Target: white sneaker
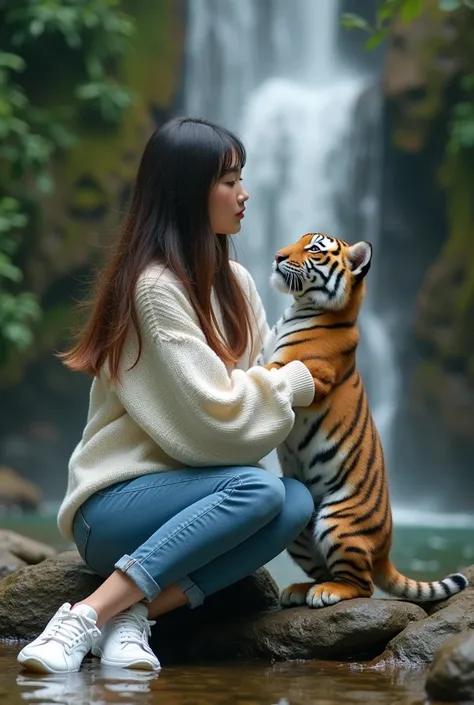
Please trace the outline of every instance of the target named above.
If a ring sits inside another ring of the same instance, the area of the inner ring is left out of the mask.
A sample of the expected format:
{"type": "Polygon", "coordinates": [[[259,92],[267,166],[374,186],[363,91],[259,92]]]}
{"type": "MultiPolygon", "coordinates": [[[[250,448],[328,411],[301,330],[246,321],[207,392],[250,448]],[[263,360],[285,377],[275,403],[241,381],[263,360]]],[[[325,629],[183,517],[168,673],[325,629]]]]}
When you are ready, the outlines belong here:
{"type": "Polygon", "coordinates": [[[85,656],[90,650],[96,638],[100,635],[100,630],[96,627],[97,615],[94,609],[84,604],[73,607],[68,603],[64,603],[48,623],[41,635],[21,650],[17,657],[18,662],[27,670],[40,673],[58,673],[79,671],[82,662],[85,656]]]}
{"type": "Polygon", "coordinates": [[[147,619],[147,607],[139,602],[128,610],[120,613],[109,620],[102,628],[101,637],[97,640],[92,649],[93,655],[101,657],[101,663],[106,666],[157,671],[161,669],[161,665],[147,642],[151,631],[150,627],[157,623],[147,619]]]}

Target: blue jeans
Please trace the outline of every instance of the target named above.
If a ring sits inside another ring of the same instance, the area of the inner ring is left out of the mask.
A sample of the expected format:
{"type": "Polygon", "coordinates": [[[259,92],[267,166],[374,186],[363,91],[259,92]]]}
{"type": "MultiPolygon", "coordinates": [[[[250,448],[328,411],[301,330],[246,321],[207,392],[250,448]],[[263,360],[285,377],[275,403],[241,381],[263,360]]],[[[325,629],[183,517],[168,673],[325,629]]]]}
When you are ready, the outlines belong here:
{"type": "Polygon", "coordinates": [[[177,584],[186,595],[191,607],[201,605],[205,597],[250,574],[280,553],[297,537],[310,520],[315,506],[309,490],[297,480],[281,478],[259,468],[239,466],[175,470],[150,474],[115,484],[91,496],[76,513],[73,527],[74,537],[81,557],[93,571],[106,578],[117,568],[128,576],[144,593],[146,601],[151,601],[168,585],[177,584]]]}

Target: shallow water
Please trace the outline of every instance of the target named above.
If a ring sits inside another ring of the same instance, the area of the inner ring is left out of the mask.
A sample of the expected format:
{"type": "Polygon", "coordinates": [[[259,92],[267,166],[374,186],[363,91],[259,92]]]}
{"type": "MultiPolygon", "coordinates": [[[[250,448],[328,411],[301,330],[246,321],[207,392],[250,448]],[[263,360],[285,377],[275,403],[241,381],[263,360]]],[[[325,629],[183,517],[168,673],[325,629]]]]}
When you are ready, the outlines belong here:
{"type": "Polygon", "coordinates": [[[381,705],[420,705],[427,702],[424,692],[424,673],[420,671],[378,671],[354,664],[342,664],[327,662],[293,662],[281,664],[249,663],[192,666],[192,668],[166,667],[158,674],[120,669],[102,668],[96,659],[87,660],[79,673],[43,676],[20,672],[14,659],[19,647],[0,647],[0,701],[2,705],[18,705],[26,701],[46,705],[57,703],[68,705],[103,705],[110,703],[125,705],[267,705],[333,705],[337,703],[360,705],[369,701],[381,705]]]}

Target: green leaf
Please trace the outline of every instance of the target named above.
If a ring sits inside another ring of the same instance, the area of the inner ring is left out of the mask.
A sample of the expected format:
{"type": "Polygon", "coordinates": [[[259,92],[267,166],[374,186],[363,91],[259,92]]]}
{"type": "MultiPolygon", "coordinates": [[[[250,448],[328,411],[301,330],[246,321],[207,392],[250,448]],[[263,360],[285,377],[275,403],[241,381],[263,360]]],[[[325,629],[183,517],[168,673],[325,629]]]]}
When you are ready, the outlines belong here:
{"type": "Polygon", "coordinates": [[[6,279],[13,282],[17,282],[21,281],[23,276],[21,270],[17,267],[12,264],[9,257],[1,253],[0,254],[0,278],[6,279]]]}
{"type": "Polygon", "coordinates": [[[0,51],[0,67],[5,67],[17,71],[22,71],[25,67],[25,61],[21,57],[17,55],[12,53],[4,52],[0,51]]]}
{"type": "Polygon", "coordinates": [[[389,28],[385,28],[380,30],[371,37],[366,41],[364,46],[366,50],[372,50],[378,47],[381,42],[385,40],[388,34],[389,28]]]}
{"type": "Polygon", "coordinates": [[[33,338],[31,330],[21,322],[11,322],[2,326],[1,332],[4,338],[5,338],[12,343],[20,350],[25,350],[31,345],[33,338]]]}
{"type": "Polygon", "coordinates": [[[420,15],[422,14],[423,10],[424,0],[405,0],[404,4],[401,10],[401,20],[407,24],[411,22],[420,15]]]}
{"type": "Polygon", "coordinates": [[[474,0],[464,0],[464,5],[471,9],[474,9],[474,0]]]}
{"type": "Polygon", "coordinates": [[[343,27],[347,29],[359,29],[370,33],[371,29],[369,23],[362,17],[358,15],[351,13],[343,13],[340,21],[343,27]]]}

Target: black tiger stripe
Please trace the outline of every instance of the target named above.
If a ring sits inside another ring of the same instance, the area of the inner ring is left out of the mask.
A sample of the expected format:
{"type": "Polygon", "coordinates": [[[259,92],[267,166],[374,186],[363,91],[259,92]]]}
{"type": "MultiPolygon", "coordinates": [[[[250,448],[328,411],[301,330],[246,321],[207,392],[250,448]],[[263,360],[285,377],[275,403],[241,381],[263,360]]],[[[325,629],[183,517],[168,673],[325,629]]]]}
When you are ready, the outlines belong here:
{"type": "Polygon", "coordinates": [[[353,345],[346,349],[341,351],[340,354],[344,356],[349,356],[355,353],[357,349],[358,346],[357,343],[353,345]]]}
{"type": "MultiPolygon", "coordinates": [[[[328,487],[328,491],[332,493],[336,493],[343,488],[346,483],[347,479],[357,466],[362,452],[360,448],[356,454],[352,462],[339,480],[338,484],[332,485],[327,482],[325,483],[328,487]]],[[[340,500],[329,502],[330,503],[325,503],[324,506],[330,506],[333,504],[339,504],[340,500]]],[[[350,500],[352,495],[346,498],[350,500]]]]}
{"type": "Polygon", "coordinates": [[[307,484],[311,486],[313,486],[316,484],[320,482],[323,476],[321,474],[317,474],[316,476],[307,479],[307,484]]]}
{"type": "Polygon", "coordinates": [[[297,345],[303,344],[307,342],[311,342],[313,338],[306,338],[304,339],[291,341],[277,346],[274,352],[275,353],[281,349],[292,346],[297,345]]]}
{"type": "Polygon", "coordinates": [[[337,524],[334,524],[334,525],[324,530],[318,537],[318,541],[321,542],[330,534],[334,532],[337,528],[337,524]]]}
{"type": "Polygon", "coordinates": [[[336,542],[330,547],[326,553],[326,563],[329,563],[331,556],[342,548],[343,544],[339,542],[336,542]]]}
{"type": "Polygon", "coordinates": [[[369,536],[377,533],[385,526],[386,520],[386,511],[384,516],[380,522],[369,527],[351,532],[340,534],[337,538],[343,538],[363,536],[369,536]]]}
{"type": "Polygon", "coordinates": [[[365,396],[365,392],[359,395],[358,403],[354,414],[354,418],[347,430],[334,445],[324,451],[319,452],[315,454],[310,462],[309,467],[310,469],[320,462],[326,462],[333,459],[343,444],[347,439],[353,433],[358,422],[365,396]]]}
{"type": "Polygon", "coordinates": [[[342,425],[345,419],[343,419],[334,424],[330,431],[327,434],[325,439],[330,440],[333,435],[337,432],[342,425]]]}
{"type": "MultiPolygon", "coordinates": [[[[369,460],[366,466],[366,471],[364,476],[357,485],[356,489],[348,499],[350,499],[354,496],[359,495],[362,488],[365,483],[370,470],[375,460],[375,445],[372,441],[371,455],[369,456],[369,460]]],[[[368,499],[371,495],[377,480],[377,474],[374,474],[366,490],[365,494],[360,501],[346,508],[346,511],[352,511],[357,508],[366,503],[368,499]]],[[[373,423],[369,412],[369,420],[371,421],[372,439],[373,442],[373,423]]]]}
{"type": "Polygon", "coordinates": [[[355,585],[356,586],[361,587],[365,590],[371,590],[373,586],[371,581],[366,580],[355,573],[355,574],[349,571],[336,571],[335,574],[338,578],[342,578],[344,582],[347,582],[355,585]]]}
{"type": "Polygon", "coordinates": [[[327,409],[311,425],[306,435],[303,439],[298,446],[298,451],[300,452],[306,449],[306,448],[313,439],[317,433],[320,429],[323,422],[326,418],[329,410],[327,409]]]}
{"type": "Polygon", "coordinates": [[[338,386],[346,382],[352,375],[356,370],[356,367],[355,362],[347,371],[342,378],[338,383],[338,386]]]}
{"type": "Polygon", "coordinates": [[[287,319],[285,319],[285,323],[293,323],[294,321],[303,320],[308,320],[316,318],[318,316],[323,315],[320,313],[313,312],[313,313],[305,315],[299,315],[293,316],[287,319]]]}
{"type": "Polygon", "coordinates": [[[447,597],[449,597],[451,595],[451,591],[449,587],[446,583],[445,581],[439,581],[439,584],[444,591],[446,596],[447,597]]]}
{"type": "MultiPolygon", "coordinates": [[[[353,328],[356,322],[350,321],[346,321],[344,322],[339,322],[332,324],[315,324],[311,326],[305,327],[297,331],[289,331],[283,334],[278,336],[277,344],[281,342],[280,341],[290,336],[308,332],[316,330],[344,329],[353,328]]],[[[312,341],[313,339],[306,338],[301,340],[294,341],[292,344],[304,343],[312,341]]],[[[281,345],[275,349],[275,352],[281,347],[281,345]]]]}
{"type": "Polygon", "coordinates": [[[329,564],[332,572],[337,564],[342,564],[347,565],[357,572],[364,571],[368,571],[371,569],[371,565],[370,561],[366,560],[362,564],[358,564],[358,563],[347,558],[340,558],[342,559],[337,559],[329,564]]]}
{"type": "Polygon", "coordinates": [[[336,296],[338,292],[340,281],[344,274],[344,270],[341,269],[339,272],[334,285],[334,290],[331,292],[329,292],[329,298],[333,300],[336,296]]]}
{"type": "Polygon", "coordinates": [[[355,553],[361,555],[367,555],[367,551],[364,549],[357,546],[349,546],[345,548],[346,553],[355,553]]]}

